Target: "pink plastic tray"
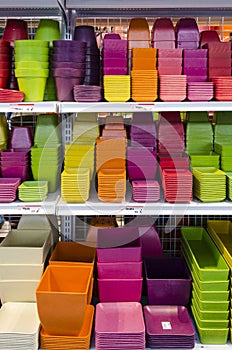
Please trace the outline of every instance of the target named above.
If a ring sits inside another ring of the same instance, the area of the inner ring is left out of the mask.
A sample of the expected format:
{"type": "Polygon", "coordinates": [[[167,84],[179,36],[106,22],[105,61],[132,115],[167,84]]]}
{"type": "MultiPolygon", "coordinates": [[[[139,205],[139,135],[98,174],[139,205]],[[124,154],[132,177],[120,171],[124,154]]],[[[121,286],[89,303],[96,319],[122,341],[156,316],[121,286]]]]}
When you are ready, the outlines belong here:
{"type": "Polygon", "coordinates": [[[143,316],[142,307],[140,303],[134,302],[128,302],[124,303],[118,302],[112,303],[100,303],[96,305],[96,312],[95,331],[96,333],[117,334],[121,333],[123,334],[127,333],[128,334],[141,333],[145,332],[145,326],[143,316]],[[121,322],[118,322],[120,318],[121,322]]]}

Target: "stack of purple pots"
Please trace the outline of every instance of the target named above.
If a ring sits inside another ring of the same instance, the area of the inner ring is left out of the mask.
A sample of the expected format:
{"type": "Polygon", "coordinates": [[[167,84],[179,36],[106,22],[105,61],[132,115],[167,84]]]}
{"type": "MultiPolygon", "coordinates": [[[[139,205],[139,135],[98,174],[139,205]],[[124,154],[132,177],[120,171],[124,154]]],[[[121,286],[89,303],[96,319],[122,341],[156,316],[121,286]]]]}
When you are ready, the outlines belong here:
{"type": "Polygon", "coordinates": [[[53,43],[52,64],[53,70],[53,75],[55,79],[57,98],[60,101],[74,101],[73,89],[75,85],[79,85],[83,84],[85,76],[86,61],[86,44],[83,42],[79,42],[72,40],[54,40],[53,43]]]}
{"type": "Polygon", "coordinates": [[[75,27],[74,36],[74,41],[75,41],[81,44],[85,44],[86,48],[85,55],[85,73],[83,85],[100,85],[100,51],[97,45],[97,43],[94,28],[93,26],[84,25],[80,25],[75,27]]]}

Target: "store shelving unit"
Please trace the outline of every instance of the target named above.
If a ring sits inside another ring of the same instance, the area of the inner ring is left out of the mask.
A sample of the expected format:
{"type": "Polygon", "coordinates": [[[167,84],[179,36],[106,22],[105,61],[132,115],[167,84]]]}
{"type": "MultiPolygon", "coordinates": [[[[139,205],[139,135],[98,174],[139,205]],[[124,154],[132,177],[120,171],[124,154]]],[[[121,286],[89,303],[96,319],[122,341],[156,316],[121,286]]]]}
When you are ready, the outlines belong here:
{"type": "MultiPolygon", "coordinates": [[[[196,223],[198,217],[232,215],[232,201],[225,201],[218,203],[204,203],[195,200],[190,203],[182,204],[172,204],[161,201],[156,203],[136,203],[132,201],[129,188],[125,201],[121,203],[104,203],[99,201],[95,190],[91,191],[90,199],[84,204],[73,204],[65,203],[60,197],[59,191],[49,195],[45,202],[39,203],[26,203],[18,201],[8,204],[0,203],[0,215],[42,214],[59,216],[61,221],[61,229],[66,228],[65,236],[67,240],[72,238],[71,234],[75,229],[75,217],[82,217],[107,215],[123,217],[150,216],[163,216],[171,218],[196,217],[196,223]]],[[[221,18],[220,22],[222,26],[232,18],[232,0],[223,0],[219,2],[215,0],[195,0],[194,2],[185,0],[146,0],[142,2],[138,0],[111,0],[59,0],[64,5],[70,37],[77,19],[83,23],[99,23],[103,20],[107,23],[119,18],[118,22],[128,23],[130,17],[146,17],[152,21],[158,17],[171,17],[175,19],[186,16],[193,17],[209,26],[212,21],[212,17],[221,18]]],[[[151,112],[176,111],[184,112],[191,111],[232,111],[232,101],[220,102],[216,101],[204,102],[156,102],[144,103],[140,102],[114,103],[103,102],[97,103],[84,103],[51,101],[35,103],[0,103],[0,113],[9,113],[14,116],[20,114],[24,115],[28,114],[57,113],[61,114],[64,120],[72,114],[81,112],[118,113],[132,113],[144,111],[151,112]]],[[[32,22],[41,18],[59,18],[60,21],[64,20],[60,6],[57,0],[41,0],[37,3],[30,0],[8,0],[7,3],[0,2],[0,20],[4,21],[7,17],[16,17],[28,19],[32,22]]],[[[195,349],[216,350],[226,350],[231,348],[231,344],[213,346],[200,344],[197,337],[195,349]]],[[[63,132],[70,136],[70,130],[63,132]]]]}

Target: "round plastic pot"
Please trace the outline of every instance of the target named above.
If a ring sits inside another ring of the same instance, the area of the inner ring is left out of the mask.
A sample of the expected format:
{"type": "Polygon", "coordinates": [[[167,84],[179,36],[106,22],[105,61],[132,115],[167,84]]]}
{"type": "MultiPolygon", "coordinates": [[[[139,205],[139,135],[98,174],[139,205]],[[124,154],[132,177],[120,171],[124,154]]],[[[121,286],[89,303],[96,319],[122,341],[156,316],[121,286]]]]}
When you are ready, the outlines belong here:
{"type": "Polygon", "coordinates": [[[74,85],[81,85],[83,82],[83,78],[78,78],[80,77],[75,78],[69,77],[55,77],[56,88],[57,98],[60,101],[64,101],[69,102],[74,101],[73,90],[74,85]]]}
{"type": "Polygon", "coordinates": [[[47,62],[49,59],[48,55],[46,53],[45,55],[43,54],[24,52],[18,52],[14,54],[14,58],[15,62],[22,61],[43,61],[47,62]]]}
{"type": "Polygon", "coordinates": [[[17,78],[20,77],[42,77],[47,78],[49,74],[49,69],[38,69],[22,68],[18,68],[16,69],[15,70],[15,75],[17,78]]]}
{"type": "Polygon", "coordinates": [[[32,46],[37,47],[46,47],[44,48],[48,47],[49,43],[47,40],[17,40],[14,42],[14,46],[15,48],[24,47],[34,47],[32,46]]]}
{"type": "MultiPolygon", "coordinates": [[[[20,61],[15,63],[14,65],[16,69],[48,69],[49,67],[49,62],[31,61],[20,61]]],[[[0,66],[1,68],[1,63],[0,66]]]]}
{"type": "Polygon", "coordinates": [[[29,102],[33,102],[31,101],[38,102],[43,101],[44,95],[47,79],[46,77],[38,77],[34,76],[36,77],[18,77],[17,81],[18,79],[19,90],[23,92],[24,94],[24,101],[29,102]]]}

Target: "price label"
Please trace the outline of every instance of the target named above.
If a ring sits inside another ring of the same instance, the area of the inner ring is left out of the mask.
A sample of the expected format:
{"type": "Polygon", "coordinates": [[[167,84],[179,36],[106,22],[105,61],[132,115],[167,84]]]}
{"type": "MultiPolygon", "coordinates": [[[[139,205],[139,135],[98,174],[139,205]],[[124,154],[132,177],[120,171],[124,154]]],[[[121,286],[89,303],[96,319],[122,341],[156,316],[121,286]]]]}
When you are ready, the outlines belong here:
{"type": "Polygon", "coordinates": [[[12,111],[19,112],[33,112],[34,110],[35,105],[33,103],[27,104],[26,103],[22,104],[18,103],[20,104],[13,103],[15,104],[10,104],[10,106],[9,106],[12,111]]]}
{"type": "Polygon", "coordinates": [[[137,104],[136,105],[136,109],[148,111],[153,111],[154,107],[154,103],[139,103],[137,104]]]}
{"type": "Polygon", "coordinates": [[[17,207],[20,212],[24,214],[38,214],[43,211],[40,205],[34,205],[30,206],[19,206],[17,207]]]}
{"type": "Polygon", "coordinates": [[[125,213],[123,214],[134,215],[141,215],[143,212],[143,208],[145,207],[141,206],[127,206],[129,207],[125,207],[122,211],[125,213]]]}
{"type": "Polygon", "coordinates": [[[172,328],[171,323],[166,321],[167,322],[161,322],[162,326],[162,329],[167,330],[171,330],[172,328]]]}

